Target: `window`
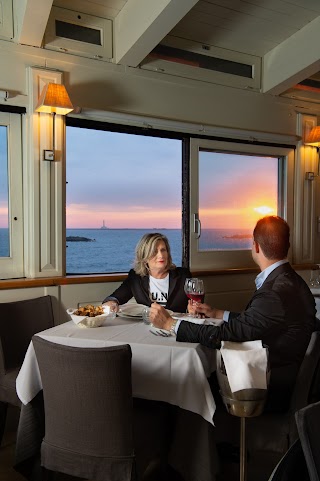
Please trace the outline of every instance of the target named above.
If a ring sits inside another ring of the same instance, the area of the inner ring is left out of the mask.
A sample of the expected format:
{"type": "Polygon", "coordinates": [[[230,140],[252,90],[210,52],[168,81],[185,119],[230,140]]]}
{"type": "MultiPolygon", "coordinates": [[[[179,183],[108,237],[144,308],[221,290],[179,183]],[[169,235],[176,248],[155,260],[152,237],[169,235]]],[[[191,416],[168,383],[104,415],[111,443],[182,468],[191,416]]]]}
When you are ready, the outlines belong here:
{"type": "Polygon", "coordinates": [[[259,146],[202,140],[191,140],[191,232],[190,239],[191,253],[190,257],[192,268],[210,269],[219,268],[246,267],[254,264],[251,258],[252,232],[257,220],[265,215],[278,215],[285,216],[286,195],[287,189],[284,183],[287,159],[289,155],[293,155],[292,150],[288,149],[263,146],[259,146]]]}
{"type": "Polygon", "coordinates": [[[182,139],[177,139],[102,130],[100,125],[95,124],[97,128],[86,128],[69,125],[75,120],[68,119],[66,146],[67,191],[66,198],[66,233],[67,237],[66,260],[66,274],[81,274],[116,272],[126,272],[132,267],[135,246],[143,234],[151,231],[164,233],[168,238],[171,246],[173,260],[176,265],[182,265],[182,239],[181,235],[182,215],[182,139]]]}
{"type": "Polygon", "coordinates": [[[0,182],[0,228],[0,257],[10,257],[9,216],[9,209],[8,186],[8,160],[7,137],[7,127],[1,124],[0,129],[0,169],[1,173],[0,182]]]}
{"type": "Polygon", "coordinates": [[[0,113],[0,265],[1,279],[19,277],[23,277],[23,243],[22,200],[22,176],[21,141],[21,119],[19,114],[0,113]]]}

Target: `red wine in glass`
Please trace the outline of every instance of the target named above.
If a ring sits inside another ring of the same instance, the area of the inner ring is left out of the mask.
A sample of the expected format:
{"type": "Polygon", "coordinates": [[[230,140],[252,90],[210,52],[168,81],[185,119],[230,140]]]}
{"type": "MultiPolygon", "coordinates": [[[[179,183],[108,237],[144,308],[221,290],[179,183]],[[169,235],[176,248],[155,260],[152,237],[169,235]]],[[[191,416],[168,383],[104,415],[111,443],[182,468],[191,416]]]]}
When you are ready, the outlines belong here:
{"type": "MultiPolygon", "coordinates": [[[[185,287],[184,285],[185,292],[188,298],[192,300],[193,303],[202,303],[204,299],[204,289],[203,282],[201,279],[195,278],[187,278],[185,282],[185,287]]],[[[192,313],[188,315],[192,316],[192,313]]]]}
{"type": "Polygon", "coordinates": [[[187,295],[193,302],[202,303],[203,303],[204,299],[204,294],[194,293],[192,293],[187,295]]]}

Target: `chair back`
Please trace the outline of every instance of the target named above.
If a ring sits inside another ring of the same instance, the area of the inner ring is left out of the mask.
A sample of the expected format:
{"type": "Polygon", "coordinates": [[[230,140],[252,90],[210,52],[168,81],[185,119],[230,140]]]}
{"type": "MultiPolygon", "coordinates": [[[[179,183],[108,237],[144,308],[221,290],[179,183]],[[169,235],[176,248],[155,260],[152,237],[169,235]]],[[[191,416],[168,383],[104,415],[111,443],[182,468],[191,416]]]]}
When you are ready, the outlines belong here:
{"type": "Polygon", "coordinates": [[[291,446],[278,463],[274,469],[268,481],[310,481],[309,479],[308,472],[303,452],[300,440],[301,439],[297,439],[291,446]]]}
{"type": "Polygon", "coordinates": [[[319,481],[320,477],[320,432],[319,428],[320,424],[320,402],[315,403],[305,407],[296,412],[295,416],[299,435],[301,442],[310,478],[310,481],[319,481]]]}
{"type": "Polygon", "coordinates": [[[293,391],[290,398],[289,408],[285,411],[267,410],[259,417],[251,420],[247,427],[247,431],[249,439],[249,448],[251,452],[260,452],[271,451],[283,455],[298,437],[297,428],[294,413],[308,404],[313,380],[320,361],[320,332],[315,330],[312,334],[309,344],[297,375],[293,391]]]}
{"type": "Polygon", "coordinates": [[[48,328],[53,327],[54,323],[51,296],[48,295],[32,299],[3,303],[0,304],[1,319],[0,322],[0,374],[4,374],[13,369],[20,368],[29,344],[33,335],[48,328]]]}
{"type": "Polygon", "coordinates": [[[313,331],[310,341],[303,360],[299,370],[295,385],[290,402],[289,412],[294,414],[298,410],[309,404],[308,401],[311,390],[312,383],[320,361],[320,331],[313,331]]]}
{"type": "Polygon", "coordinates": [[[113,481],[128,481],[132,479],[134,467],[133,430],[133,411],[131,373],[131,347],[126,345],[98,348],[83,348],[61,345],[45,340],[38,336],[33,336],[33,343],[38,363],[43,386],[45,414],[45,434],[41,450],[42,465],[49,470],[61,472],[83,478],[106,479],[113,481]]]}

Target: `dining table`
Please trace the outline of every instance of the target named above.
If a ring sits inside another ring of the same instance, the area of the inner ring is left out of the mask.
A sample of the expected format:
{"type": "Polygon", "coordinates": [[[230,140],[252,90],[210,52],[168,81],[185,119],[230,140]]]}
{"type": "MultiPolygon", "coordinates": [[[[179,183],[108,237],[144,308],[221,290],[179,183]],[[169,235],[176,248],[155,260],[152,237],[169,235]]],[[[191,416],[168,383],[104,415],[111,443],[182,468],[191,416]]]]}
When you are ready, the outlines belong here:
{"type": "MultiPolygon", "coordinates": [[[[184,481],[214,481],[219,469],[219,463],[216,451],[215,438],[214,416],[216,405],[208,380],[209,376],[215,370],[216,352],[197,343],[176,342],[175,335],[162,336],[151,326],[142,322],[142,317],[129,318],[119,316],[113,319],[107,319],[102,326],[93,328],[82,328],[75,324],[72,320],[36,334],[49,341],[69,346],[86,347],[100,347],[129,344],[132,351],[132,390],[134,401],[134,434],[138,473],[141,477],[153,455],[150,449],[158,444],[158,452],[166,452],[168,464],[178,473],[184,481]]],[[[41,441],[44,434],[44,419],[41,378],[34,349],[31,341],[16,381],[16,389],[22,405],[17,435],[15,468],[28,479],[33,480],[39,479],[39,472],[32,464],[39,456],[41,441]]]]}
{"type": "Polygon", "coordinates": [[[320,287],[313,287],[310,289],[313,295],[315,300],[316,312],[316,316],[319,320],[320,318],[320,287]]]}

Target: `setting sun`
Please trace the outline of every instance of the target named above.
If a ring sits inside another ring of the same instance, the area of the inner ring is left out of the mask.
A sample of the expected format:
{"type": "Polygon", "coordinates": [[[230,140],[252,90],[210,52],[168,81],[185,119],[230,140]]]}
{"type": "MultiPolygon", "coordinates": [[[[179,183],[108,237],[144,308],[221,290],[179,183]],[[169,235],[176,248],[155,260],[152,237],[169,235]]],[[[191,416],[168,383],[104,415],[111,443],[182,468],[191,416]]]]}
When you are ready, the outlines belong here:
{"type": "Polygon", "coordinates": [[[255,208],[254,207],[254,211],[260,214],[265,215],[271,214],[274,210],[274,209],[267,206],[260,206],[255,208]]]}

